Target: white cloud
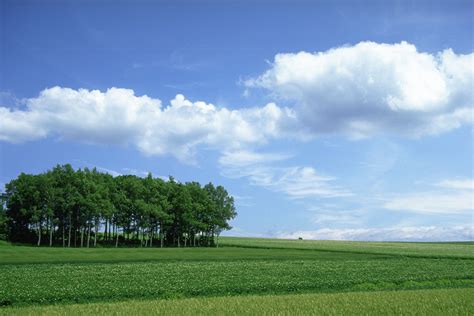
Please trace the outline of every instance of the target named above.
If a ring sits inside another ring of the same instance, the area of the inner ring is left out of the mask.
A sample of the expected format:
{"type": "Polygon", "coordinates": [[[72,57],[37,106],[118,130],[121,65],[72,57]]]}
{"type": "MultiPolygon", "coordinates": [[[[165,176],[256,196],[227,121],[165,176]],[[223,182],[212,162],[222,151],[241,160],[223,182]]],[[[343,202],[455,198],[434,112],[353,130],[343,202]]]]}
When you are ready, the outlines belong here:
{"type": "MultiPolygon", "coordinates": [[[[413,136],[443,132],[473,121],[473,90],[474,54],[460,56],[449,49],[435,55],[418,52],[415,46],[404,42],[392,45],[363,42],[356,45],[337,48],[317,53],[278,54],[270,69],[258,78],[246,81],[247,87],[263,87],[271,91],[275,97],[288,101],[294,108],[280,107],[271,102],[265,106],[232,110],[203,102],[191,102],[179,94],[167,106],[163,106],[161,100],[144,95],[139,97],[130,89],[112,88],[104,91],[55,87],[43,90],[38,97],[19,101],[24,108],[0,107],[0,140],[15,143],[50,137],[92,143],[131,145],[148,155],[172,155],[190,164],[199,145],[225,152],[241,150],[267,142],[271,139],[287,136],[308,139],[316,135],[340,133],[358,138],[386,132],[391,132],[413,136]]],[[[246,157],[253,160],[259,157],[246,157]]]]}
{"type": "Polygon", "coordinates": [[[289,109],[279,107],[272,103],[260,108],[249,108],[238,110],[231,110],[203,102],[192,102],[178,94],[168,107],[162,107],[162,101],[145,96],[136,96],[133,90],[116,88],[112,88],[105,91],[53,87],[42,91],[38,97],[25,100],[26,110],[0,107],[0,140],[16,143],[53,136],[63,139],[74,140],[89,143],[98,143],[132,145],[147,155],[158,155],[171,154],[182,161],[191,162],[197,146],[202,145],[221,150],[231,150],[251,144],[262,144],[272,137],[279,137],[281,129],[280,125],[286,124],[292,114],[289,109]]]}
{"type": "Polygon", "coordinates": [[[470,214],[474,211],[474,181],[471,179],[447,179],[438,182],[432,185],[441,189],[434,191],[414,193],[396,196],[386,201],[383,207],[392,210],[402,210],[422,213],[445,214],[461,214],[465,213],[470,214]]]}
{"type": "Polygon", "coordinates": [[[47,126],[45,126],[40,122],[42,118],[36,113],[31,113],[20,111],[13,111],[4,107],[0,107],[0,118],[1,122],[0,127],[0,141],[6,141],[14,143],[18,143],[30,140],[34,140],[46,137],[48,134],[47,126]]]}
{"type": "Polygon", "coordinates": [[[267,163],[277,161],[286,160],[292,156],[288,154],[278,153],[259,153],[247,150],[236,150],[238,151],[225,152],[219,159],[219,163],[228,167],[242,167],[255,164],[262,163],[267,163]]]}
{"type": "Polygon", "coordinates": [[[147,96],[136,96],[133,90],[114,88],[104,91],[54,87],[42,91],[39,96],[25,101],[26,109],[13,110],[0,107],[0,114],[3,123],[0,127],[0,140],[12,142],[22,142],[51,136],[88,143],[102,143],[134,146],[147,155],[161,155],[170,154],[187,163],[193,163],[194,154],[198,145],[219,150],[223,153],[219,161],[220,165],[225,166],[233,177],[247,177],[252,184],[266,187],[278,192],[284,192],[294,198],[313,196],[334,197],[347,195],[349,193],[330,184],[333,178],[321,176],[311,167],[300,167],[278,168],[263,166],[268,163],[290,158],[289,154],[268,154],[249,151],[248,147],[266,143],[271,138],[281,137],[286,125],[293,121],[294,116],[291,110],[279,107],[271,102],[265,106],[235,110],[220,108],[204,102],[192,102],[179,94],[164,108],[161,101],[147,96]]]}
{"type": "Polygon", "coordinates": [[[222,175],[231,178],[246,178],[253,185],[259,186],[277,192],[282,192],[292,198],[321,197],[327,198],[338,197],[343,197],[353,195],[348,191],[343,189],[333,184],[335,178],[326,176],[319,175],[313,167],[278,167],[269,165],[269,162],[279,160],[285,159],[283,154],[260,154],[248,152],[236,152],[235,155],[231,153],[227,153],[219,159],[222,175]]]}
{"type": "Polygon", "coordinates": [[[414,45],[404,42],[397,44],[380,44],[372,42],[362,42],[353,46],[346,46],[315,53],[302,52],[276,55],[270,69],[260,76],[245,82],[247,87],[262,87],[267,89],[277,98],[295,105],[295,110],[301,125],[314,135],[323,134],[342,133],[354,138],[365,137],[383,133],[393,133],[412,136],[441,133],[474,121],[473,101],[474,69],[474,54],[464,55],[456,54],[449,49],[434,55],[427,53],[418,52],[414,45]]]}
{"type": "Polygon", "coordinates": [[[470,192],[449,193],[429,192],[421,193],[396,197],[386,202],[383,206],[384,208],[392,210],[403,210],[422,213],[443,214],[456,214],[469,213],[474,211],[474,195],[470,192]]]}
{"type": "Polygon", "coordinates": [[[411,226],[409,227],[370,228],[340,229],[333,229],[327,228],[311,231],[306,231],[284,232],[278,233],[276,237],[288,239],[296,239],[300,237],[304,239],[331,240],[373,241],[469,241],[473,240],[473,226],[436,227],[438,226],[411,226]]]}
{"type": "Polygon", "coordinates": [[[462,190],[474,190],[474,180],[472,179],[451,179],[447,180],[444,180],[437,183],[437,187],[438,186],[446,188],[462,190]]]}
{"type": "Polygon", "coordinates": [[[331,224],[346,225],[361,225],[361,218],[349,212],[334,211],[331,213],[319,213],[313,216],[312,223],[319,225],[324,225],[326,226],[331,224]]]}

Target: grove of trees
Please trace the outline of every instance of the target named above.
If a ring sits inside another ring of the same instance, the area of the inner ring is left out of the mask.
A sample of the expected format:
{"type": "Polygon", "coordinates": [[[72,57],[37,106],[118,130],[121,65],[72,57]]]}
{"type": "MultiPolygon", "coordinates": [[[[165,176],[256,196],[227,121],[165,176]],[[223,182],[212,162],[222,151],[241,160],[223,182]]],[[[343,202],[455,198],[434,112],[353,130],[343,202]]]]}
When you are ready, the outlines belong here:
{"type": "Polygon", "coordinates": [[[231,228],[228,222],[236,216],[233,197],[221,186],[215,186],[211,183],[202,186],[197,182],[179,183],[171,177],[166,181],[160,178],[155,178],[150,174],[144,178],[131,175],[114,176],[85,168],[74,170],[70,164],[60,165],[44,173],[36,175],[22,173],[15,179],[6,184],[6,191],[4,195],[6,210],[1,210],[0,229],[9,241],[42,245],[72,247],[118,246],[131,245],[149,247],[178,246],[176,247],[218,246],[218,238],[221,232],[231,228]]]}

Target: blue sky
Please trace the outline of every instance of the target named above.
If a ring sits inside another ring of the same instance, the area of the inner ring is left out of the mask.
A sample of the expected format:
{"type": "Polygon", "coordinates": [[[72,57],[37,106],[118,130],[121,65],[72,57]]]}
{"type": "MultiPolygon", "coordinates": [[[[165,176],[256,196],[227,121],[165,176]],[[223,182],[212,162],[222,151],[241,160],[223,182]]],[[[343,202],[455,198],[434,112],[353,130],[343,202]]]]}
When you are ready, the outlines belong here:
{"type": "Polygon", "coordinates": [[[0,5],[0,182],[2,186],[23,171],[37,174],[59,163],[70,163],[76,167],[97,167],[112,174],[171,175],[181,181],[212,182],[223,185],[235,196],[238,214],[228,235],[361,240],[473,240],[473,110],[474,44],[473,5],[470,1],[51,1],[4,1],[0,5]]]}

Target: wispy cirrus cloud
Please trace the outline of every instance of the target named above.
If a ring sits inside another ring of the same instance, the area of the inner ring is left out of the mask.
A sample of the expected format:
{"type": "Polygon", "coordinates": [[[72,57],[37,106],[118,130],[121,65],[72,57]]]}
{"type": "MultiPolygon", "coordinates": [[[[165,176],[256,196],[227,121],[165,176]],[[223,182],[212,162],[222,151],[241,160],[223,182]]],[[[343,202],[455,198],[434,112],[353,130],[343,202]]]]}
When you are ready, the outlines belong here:
{"type": "Polygon", "coordinates": [[[219,159],[222,175],[231,178],[244,178],[248,180],[251,185],[259,186],[277,192],[281,192],[294,199],[313,197],[331,198],[338,197],[345,197],[353,194],[349,191],[341,188],[334,184],[336,178],[319,174],[313,167],[301,166],[284,167],[272,165],[272,162],[286,160],[289,155],[278,153],[270,153],[260,154],[246,151],[242,152],[237,151],[227,153],[219,159]]]}
{"type": "Polygon", "coordinates": [[[429,214],[469,214],[474,212],[474,188],[472,179],[445,179],[432,185],[440,189],[435,190],[397,195],[387,199],[383,206],[385,209],[415,212],[429,214]]]}
{"type": "Polygon", "coordinates": [[[263,163],[267,164],[272,162],[285,160],[293,156],[291,154],[279,153],[259,153],[254,151],[246,150],[238,150],[236,151],[224,152],[219,159],[219,164],[228,167],[241,167],[263,163]]]}
{"type": "Polygon", "coordinates": [[[361,216],[356,216],[355,212],[339,211],[332,211],[330,212],[318,212],[317,215],[313,216],[312,222],[317,225],[322,226],[326,226],[330,225],[331,226],[335,224],[339,225],[350,226],[361,225],[361,216]]]}
{"type": "Polygon", "coordinates": [[[433,214],[459,214],[472,212],[474,211],[473,194],[468,192],[452,193],[453,194],[434,192],[425,192],[421,193],[412,194],[395,197],[388,201],[383,206],[385,209],[406,211],[433,214]]]}
{"type": "Polygon", "coordinates": [[[449,180],[444,180],[437,183],[436,185],[440,187],[452,189],[463,190],[474,190],[474,180],[472,179],[447,179],[449,180]]]}

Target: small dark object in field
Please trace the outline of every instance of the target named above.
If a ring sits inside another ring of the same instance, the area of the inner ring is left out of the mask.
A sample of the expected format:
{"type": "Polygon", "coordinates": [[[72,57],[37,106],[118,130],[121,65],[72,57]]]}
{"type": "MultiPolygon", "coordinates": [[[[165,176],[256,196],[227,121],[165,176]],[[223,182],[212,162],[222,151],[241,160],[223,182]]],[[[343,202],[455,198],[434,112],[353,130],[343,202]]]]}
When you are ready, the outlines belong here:
{"type": "Polygon", "coordinates": [[[299,237],[298,240],[303,240],[303,238],[301,237],[299,237]]]}

